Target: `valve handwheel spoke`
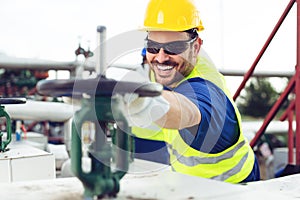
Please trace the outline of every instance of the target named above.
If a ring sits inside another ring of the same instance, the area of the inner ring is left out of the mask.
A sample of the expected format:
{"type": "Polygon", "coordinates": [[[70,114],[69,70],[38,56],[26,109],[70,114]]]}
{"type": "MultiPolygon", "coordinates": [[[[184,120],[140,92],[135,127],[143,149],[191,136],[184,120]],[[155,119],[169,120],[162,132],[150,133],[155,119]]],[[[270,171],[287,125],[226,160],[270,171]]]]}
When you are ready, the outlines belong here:
{"type": "Polygon", "coordinates": [[[43,95],[50,96],[71,96],[75,97],[80,96],[84,93],[89,95],[102,96],[107,97],[117,93],[121,94],[130,93],[136,93],[140,96],[146,96],[151,97],[160,95],[163,88],[161,84],[155,83],[140,83],[124,81],[118,81],[110,79],[103,77],[97,77],[99,78],[89,79],[51,80],[45,80],[38,82],[37,87],[38,92],[43,95]]]}

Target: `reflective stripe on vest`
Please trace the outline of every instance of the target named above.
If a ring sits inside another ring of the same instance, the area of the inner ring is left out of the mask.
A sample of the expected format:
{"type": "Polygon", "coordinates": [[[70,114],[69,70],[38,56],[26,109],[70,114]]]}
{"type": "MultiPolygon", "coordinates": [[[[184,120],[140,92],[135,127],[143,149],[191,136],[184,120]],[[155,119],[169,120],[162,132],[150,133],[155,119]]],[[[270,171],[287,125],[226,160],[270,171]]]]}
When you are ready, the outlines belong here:
{"type": "Polygon", "coordinates": [[[230,170],[224,173],[217,176],[211,177],[211,179],[215,180],[224,181],[229,178],[241,171],[242,168],[246,161],[248,157],[249,152],[248,154],[247,152],[245,156],[244,154],[244,157],[240,160],[239,164],[234,167],[230,170]]]}
{"type": "MultiPolygon", "coordinates": [[[[233,149],[217,157],[204,157],[194,156],[186,157],[180,154],[174,149],[173,149],[171,144],[167,144],[167,146],[171,149],[172,153],[173,154],[174,154],[177,160],[181,163],[187,166],[195,166],[201,164],[215,164],[226,159],[232,158],[237,151],[245,144],[245,141],[242,141],[233,149]]],[[[240,164],[245,164],[243,163],[242,163],[240,164]]]]}
{"type": "MultiPolygon", "coordinates": [[[[196,176],[233,183],[237,183],[245,179],[252,171],[254,163],[254,154],[248,142],[244,136],[240,128],[240,135],[238,140],[235,144],[221,152],[215,154],[205,153],[194,149],[184,142],[180,135],[178,130],[161,128],[161,130],[157,130],[151,133],[151,130],[142,131],[142,129],[136,128],[138,129],[133,128],[133,133],[140,137],[156,140],[162,140],[166,142],[169,150],[171,166],[173,170],[181,173],[196,176]]],[[[239,127],[241,127],[241,117],[237,108],[226,86],[224,78],[206,58],[200,58],[195,67],[188,77],[181,81],[182,82],[191,78],[200,77],[213,83],[222,89],[234,107],[238,121],[239,127]]]]}
{"type": "MultiPolygon", "coordinates": [[[[244,167],[247,162],[253,160],[249,157],[250,153],[249,152],[245,153],[239,161],[238,163],[222,172],[218,173],[218,168],[226,169],[221,164],[219,165],[217,164],[225,160],[232,159],[235,154],[245,145],[246,141],[242,141],[236,146],[231,150],[217,157],[209,157],[211,156],[206,157],[192,156],[188,157],[180,154],[174,149],[173,150],[172,145],[168,144],[168,146],[172,153],[176,158],[176,160],[171,162],[172,167],[173,171],[175,171],[191,175],[198,176],[215,180],[237,183],[245,179],[245,176],[238,175],[244,167]],[[176,162],[178,162],[183,165],[188,167],[192,167],[196,168],[187,173],[185,171],[181,171],[181,169],[177,167],[176,162]],[[201,169],[201,165],[212,165],[209,167],[213,169],[216,175],[213,175],[201,169]],[[237,175],[238,179],[229,180],[229,178],[233,177],[237,175]],[[215,165],[215,170],[214,167],[213,165],[215,165]]],[[[250,164],[251,170],[253,165],[254,164],[250,164]]],[[[241,173],[244,174],[246,173],[241,173]]]]}

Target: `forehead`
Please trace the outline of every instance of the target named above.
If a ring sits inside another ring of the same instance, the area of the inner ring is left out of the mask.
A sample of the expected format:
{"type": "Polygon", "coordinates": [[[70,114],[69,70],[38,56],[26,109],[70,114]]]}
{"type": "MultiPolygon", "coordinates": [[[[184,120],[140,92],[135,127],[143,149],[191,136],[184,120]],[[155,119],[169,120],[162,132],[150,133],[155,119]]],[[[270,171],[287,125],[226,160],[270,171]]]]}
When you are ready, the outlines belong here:
{"type": "Polygon", "coordinates": [[[148,38],[155,41],[163,43],[164,42],[174,41],[179,40],[185,40],[189,39],[188,33],[184,32],[165,31],[164,31],[149,31],[148,34],[148,38]]]}

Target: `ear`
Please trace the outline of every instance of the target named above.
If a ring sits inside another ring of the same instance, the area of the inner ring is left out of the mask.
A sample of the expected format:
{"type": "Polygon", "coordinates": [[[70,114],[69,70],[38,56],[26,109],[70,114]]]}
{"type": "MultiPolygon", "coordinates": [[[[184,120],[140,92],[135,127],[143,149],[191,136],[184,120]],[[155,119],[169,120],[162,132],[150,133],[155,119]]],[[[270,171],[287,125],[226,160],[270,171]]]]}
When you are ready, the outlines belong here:
{"type": "Polygon", "coordinates": [[[193,47],[194,55],[198,55],[199,52],[203,41],[202,40],[201,38],[197,38],[197,40],[193,43],[193,47]]]}

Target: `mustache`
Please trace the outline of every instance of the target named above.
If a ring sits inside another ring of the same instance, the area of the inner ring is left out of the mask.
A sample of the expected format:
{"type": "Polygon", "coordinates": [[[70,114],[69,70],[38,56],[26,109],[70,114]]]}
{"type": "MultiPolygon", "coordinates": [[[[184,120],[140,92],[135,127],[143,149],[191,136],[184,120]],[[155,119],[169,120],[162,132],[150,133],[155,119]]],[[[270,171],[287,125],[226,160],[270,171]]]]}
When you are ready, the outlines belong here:
{"type": "Polygon", "coordinates": [[[177,62],[171,61],[167,60],[169,61],[163,61],[165,62],[161,63],[157,61],[152,61],[151,64],[156,65],[161,65],[172,66],[176,66],[179,64],[177,62]]]}

